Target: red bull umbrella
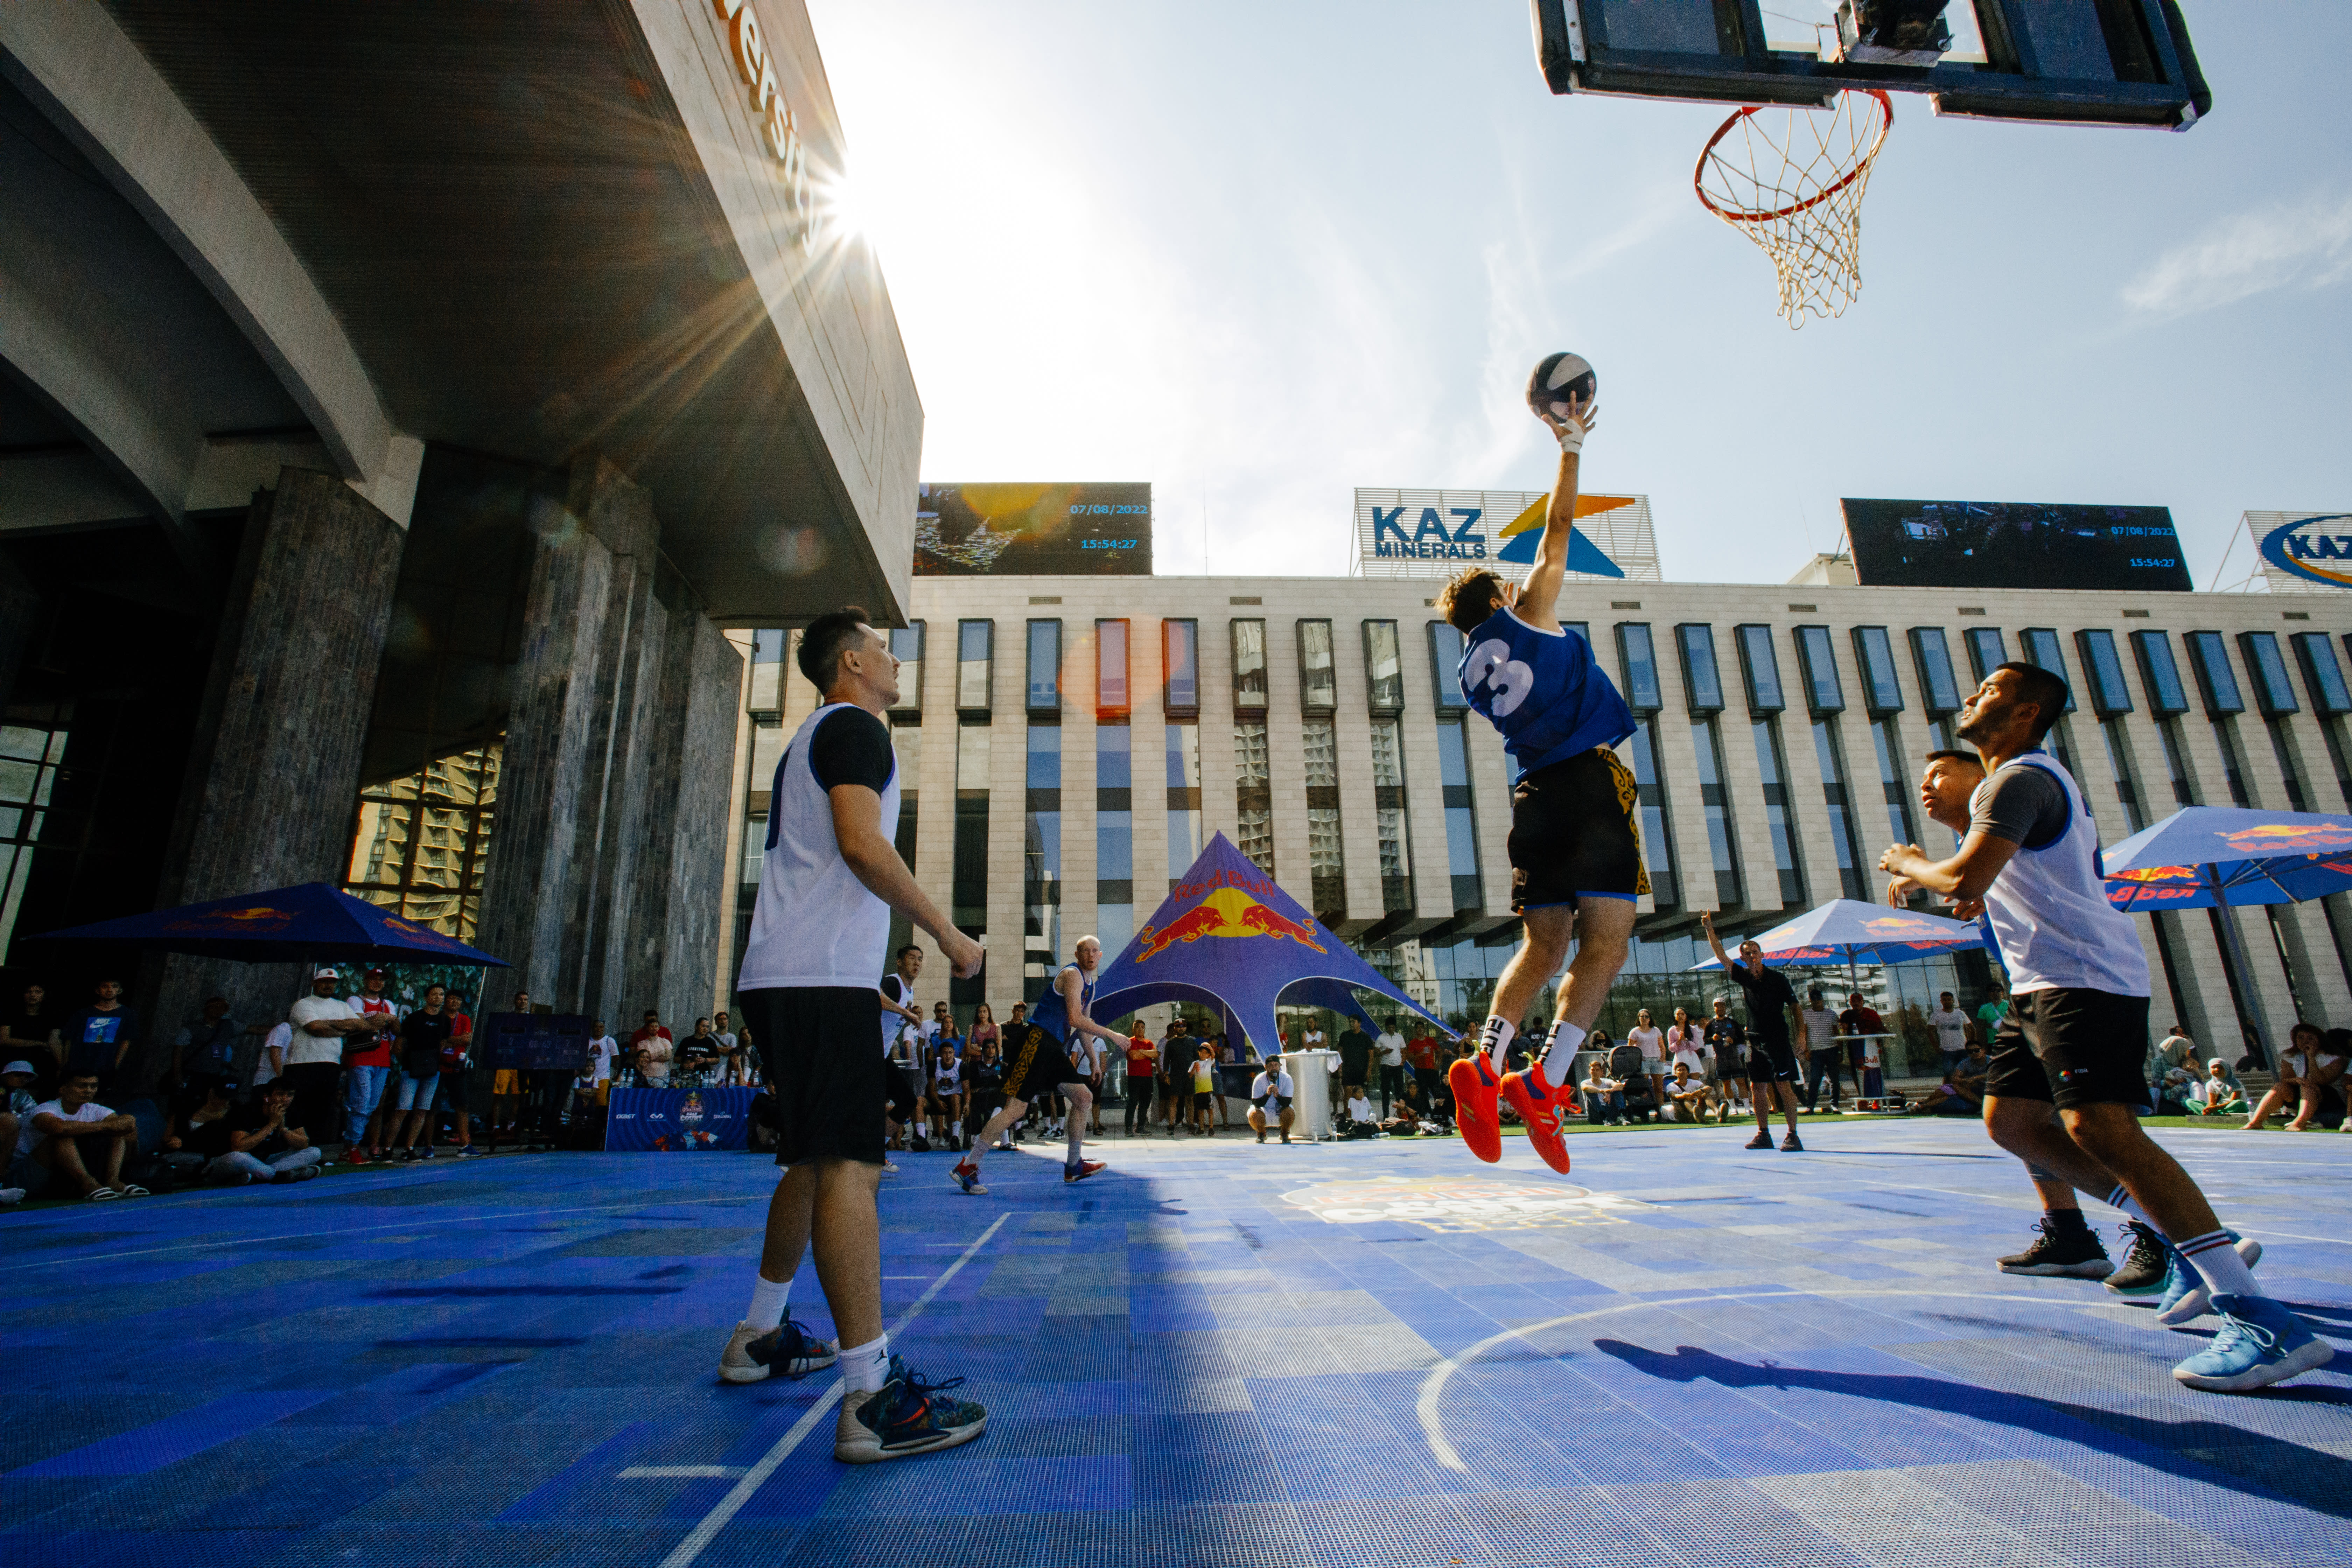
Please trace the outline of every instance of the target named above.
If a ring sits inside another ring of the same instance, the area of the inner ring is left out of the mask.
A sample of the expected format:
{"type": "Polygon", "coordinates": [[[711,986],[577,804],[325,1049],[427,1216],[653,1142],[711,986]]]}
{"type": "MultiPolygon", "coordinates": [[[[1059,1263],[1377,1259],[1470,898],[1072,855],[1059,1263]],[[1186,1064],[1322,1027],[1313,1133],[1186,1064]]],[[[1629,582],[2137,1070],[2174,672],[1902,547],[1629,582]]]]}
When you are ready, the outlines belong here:
{"type": "Polygon", "coordinates": [[[506,963],[438,931],[323,883],[310,883],[194,904],[26,937],[19,941],[114,942],[154,951],[244,962],[406,961],[508,967],[506,963]]]}
{"type": "Polygon", "coordinates": [[[1370,1021],[1363,994],[1370,993],[1444,1029],[1444,1022],[1399,990],[1320,923],[1219,832],[1129,943],[1100,970],[1090,1011],[1097,1018],[1111,1018],[1163,1002],[1189,1002],[1217,1006],[1262,1053],[1277,1040],[1276,1005],[1318,1006],[1370,1021]]]}
{"type": "Polygon", "coordinates": [[[2190,805],[2105,851],[2102,866],[2110,901],[2119,908],[2137,911],[2299,902],[2352,889],[2352,816],[2190,805]]]}
{"type": "MultiPolygon", "coordinates": [[[[1839,898],[1755,936],[1769,964],[1802,966],[1882,965],[1903,963],[1984,946],[1978,925],[1925,912],[1839,898]]],[[[1691,972],[1716,971],[1722,966],[1712,958],[1693,966],[1691,972]]],[[[1737,946],[1727,939],[1727,950],[1737,946]]]]}

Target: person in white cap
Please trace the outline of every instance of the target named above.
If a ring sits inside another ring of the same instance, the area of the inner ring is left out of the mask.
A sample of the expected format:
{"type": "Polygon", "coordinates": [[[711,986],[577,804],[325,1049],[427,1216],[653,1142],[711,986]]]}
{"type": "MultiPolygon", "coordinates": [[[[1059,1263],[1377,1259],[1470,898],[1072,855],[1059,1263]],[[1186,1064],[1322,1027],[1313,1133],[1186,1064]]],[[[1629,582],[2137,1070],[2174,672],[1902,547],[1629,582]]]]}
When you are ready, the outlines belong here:
{"type": "Polygon", "coordinates": [[[348,1036],[374,1033],[377,1021],[365,1017],[334,994],[340,976],[335,969],[322,966],[314,972],[310,994],[295,1001],[289,1013],[292,1044],[286,1059],[284,1079],[296,1095],[295,1110],[289,1122],[307,1128],[332,1129],[336,1123],[337,1091],[342,1070],[343,1043],[348,1036]]]}

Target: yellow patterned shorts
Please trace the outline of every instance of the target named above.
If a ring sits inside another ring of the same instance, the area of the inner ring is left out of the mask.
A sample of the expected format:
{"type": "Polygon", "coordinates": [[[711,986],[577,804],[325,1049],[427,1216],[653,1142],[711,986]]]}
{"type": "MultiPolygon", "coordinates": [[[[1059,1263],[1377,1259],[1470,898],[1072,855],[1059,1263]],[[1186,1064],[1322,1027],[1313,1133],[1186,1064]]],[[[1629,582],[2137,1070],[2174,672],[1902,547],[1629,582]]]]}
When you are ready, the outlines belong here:
{"type": "Polygon", "coordinates": [[[1515,788],[1507,853],[1512,868],[1512,907],[1516,913],[1537,908],[1575,904],[1585,897],[1632,900],[1650,891],[1640,842],[1638,786],[1633,774],[1609,747],[1597,747],[1529,773],[1515,788]]]}

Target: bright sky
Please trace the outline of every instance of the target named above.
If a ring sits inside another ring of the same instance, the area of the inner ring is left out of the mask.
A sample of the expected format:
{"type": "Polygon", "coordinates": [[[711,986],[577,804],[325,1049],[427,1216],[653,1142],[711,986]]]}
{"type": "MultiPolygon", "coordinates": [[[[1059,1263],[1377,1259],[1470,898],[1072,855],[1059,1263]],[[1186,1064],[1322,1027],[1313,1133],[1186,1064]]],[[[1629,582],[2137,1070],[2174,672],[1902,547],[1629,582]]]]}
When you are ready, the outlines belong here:
{"type": "MultiPolygon", "coordinates": [[[[2245,509],[2352,509],[2346,368],[2352,321],[2352,6],[2336,0],[2193,0],[2186,6],[2216,108],[2189,133],[1943,121],[1904,94],[1864,207],[1862,299],[1843,318],[1791,331],[1775,315],[1773,274],[1760,252],[1697,206],[1690,170],[1722,110],[1548,92],[1535,66],[1525,1],[1293,0],[1150,5],[1043,0],[809,0],[846,133],[858,217],[879,252],[926,410],[925,479],[1148,479],[1155,488],[1158,570],[1192,574],[1213,573],[1342,573],[1355,486],[1545,489],[1552,448],[1521,401],[1528,368],[1548,350],[1575,348],[1598,367],[1604,416],[1584,455],[1587,489],[1649,493],[1669,579],[1779,582],[1838,540],[1840,496],[2169,505],[2202,588],[2245,509]]],[[[1766,0],[1769,12],[1828,15],[1824,0],[1766,0]]]]}

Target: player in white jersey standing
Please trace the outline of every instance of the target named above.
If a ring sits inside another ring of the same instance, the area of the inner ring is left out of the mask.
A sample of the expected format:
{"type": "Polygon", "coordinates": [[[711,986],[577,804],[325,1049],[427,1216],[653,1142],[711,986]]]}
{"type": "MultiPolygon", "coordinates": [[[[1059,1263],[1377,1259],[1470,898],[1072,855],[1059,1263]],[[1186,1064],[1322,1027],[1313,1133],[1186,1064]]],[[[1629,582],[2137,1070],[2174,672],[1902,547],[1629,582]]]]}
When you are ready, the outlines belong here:
{"type": "Polygon", "coordinates": [[[744,1015],[765,1056],[779,1119],[777,1163],[785,1169],[773,1194],[751,1308],[723,1350],[719,1374],[729,1382],[755,1382],[778,1370],[795,1376],[840,1363],[845,1384],[834,1447],[836,1459],[865,1463],[951,1447],[981,1434],[985,1411],[946,1392],[962,1380],[928,1381],[889,1351],[883,1320],[877,1191],[882,1170],[887,1061],[875,1048],[876,989],[894,909],[932,935],[958,978],[979,973],[982,949],[941,916],[898,857],[890,836],[898,818],[900,783],[884,712],[898,700],[898,661],[862,610],[847,607],[815,619],[803,633],[797,666],[825,700],[789,742],[774,773],[761,879],[738,987],[744,1015]],[[790,1284],[803,1249],[814,1244],[817,1274],[843,1347],[813,1339],[786,1317],[790,1284]]]}
{"type": "Polygon", "coordinates": [[[2036,666],[2008,662],[1991,670],[1958,712],[1957,735],[1978,748],[1988,775],[1971,796],[1971,823],[1955,856],[1937,862],[1912,845],[1889,848],[1879,868],[1968,906],[1979,900],[2009,972],[2014,1003],[1994,1042],[1983,1114],[1993,1139],[2037,1170],[2048,1172],[2154,1226],[2172,1246],[2174,1279],[2159,1319],[2183,1323],[2210,1305],[2223,1325],[2208,1346],[2174,1367],[2174,1377],[2193,1387],[2237,1392],[2268,1385],[2328,1363],[2333,1352],[2291,1310],[2263,1294],[2233,1233],[2223,1228],[2196,1182],[2140,1129],[2134,1108],[2144,1103],[2149,973],[2135,924],[2106,900],[2095,826],[2075,781],[2039,743],[2063,711],[2069,693],[2063,679],[2036,666]]]}

